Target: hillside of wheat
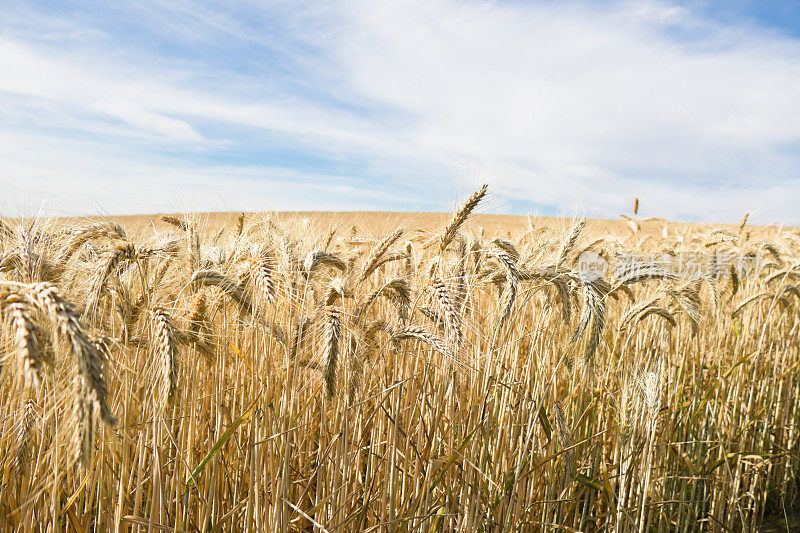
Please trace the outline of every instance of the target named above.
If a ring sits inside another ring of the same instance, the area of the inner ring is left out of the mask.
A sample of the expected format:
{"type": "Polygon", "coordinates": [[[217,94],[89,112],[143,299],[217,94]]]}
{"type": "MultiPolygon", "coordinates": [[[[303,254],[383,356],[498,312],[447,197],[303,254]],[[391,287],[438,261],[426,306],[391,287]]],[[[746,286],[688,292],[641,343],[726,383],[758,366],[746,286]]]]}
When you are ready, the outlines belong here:
{"type": "Polygon", "coordinates": [[[694,225],[632,216],[617,222],[476,216],[487,190],[484,185],[450,215],[321,216],[310,214],[173,215],[132,219],[3,219],[0,230],[0,529],[4,531],[730,531],[757,531],[768,519],[791,531],[796,523],[800,458],[800,231],[784,227],[694,225]]]}

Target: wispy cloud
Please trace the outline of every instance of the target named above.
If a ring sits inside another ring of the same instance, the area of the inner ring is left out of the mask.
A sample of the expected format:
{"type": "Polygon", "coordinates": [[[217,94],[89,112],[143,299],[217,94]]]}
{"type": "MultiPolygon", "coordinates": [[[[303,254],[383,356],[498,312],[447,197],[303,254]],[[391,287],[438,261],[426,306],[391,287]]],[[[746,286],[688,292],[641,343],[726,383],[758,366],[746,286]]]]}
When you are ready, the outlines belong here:
{"type": "Polygon", "coordinates": [[[124,8],[100,4],[77,11],[60,11],[13,2],[0,18],[0,177],[4,204],[48,202],[59,212],[135,212],[181,208],[299,208],[426,209],[447,207],[444,196],[464,168],[476,168],[499,195],[495,206],[557,214],[579,206],[589,215],[614,217],[639,195],[645,213],[693,219],[733,220],[749,210],[758,221],[800,222],[793,201],[800,197],[800,41],[789,34],[745,19],[719,21],[690,4],[662,2],[436,2],[326,4],[300,10],[291,3],[238,3],[223,10],[192,2],[147,2],[124,8]]]}

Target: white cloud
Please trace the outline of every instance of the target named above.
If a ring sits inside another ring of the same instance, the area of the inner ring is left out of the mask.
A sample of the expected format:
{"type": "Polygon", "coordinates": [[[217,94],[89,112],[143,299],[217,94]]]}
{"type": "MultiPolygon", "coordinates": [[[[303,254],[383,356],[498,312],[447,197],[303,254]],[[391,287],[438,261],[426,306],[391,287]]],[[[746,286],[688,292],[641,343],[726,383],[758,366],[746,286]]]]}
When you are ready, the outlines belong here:
{"type": "MultiPolygon", "coordinates": [[[[515,203],[566,210],[580,204],[590,215],[614,216],[639,195],[645,212],[673,217],[732,221],[753,210],[756,220],[800,222],[792,199],[799,199],[800,128],[800,42],[753,25],[723,26],[670,2],[565,3],[463,2],[436,0],[424,2],[355,2],[302,10],[279,4],[271,6],[282,33],[276,37],[242,15],[251,12],[253,20],[270,19],[257,4],[241,4],[222,14],[190,2],[149,6],[151,24],[164,24],[186,44],[215,39],[234,62],[244,54],[270,49],[291,67],[208,72],[204,56],[172,61],[166,52],[140,55],[121,35],[113,54],[96,44],[111,38],[98,29],[55,21],[58,31],[86,39],[76,50],[58,48],[55,36],[42,43],[18,30],[0,40],[0,105],[12,103],[17,115],[38,118],[25,134],[2,124],[0,178],[8,205],[10,185],[24,176],[52,190],[69,186],[70,195],[52,200],[66,211],[92,211],[74,193],[76,183],[87,188],[110,176],[131,181],[125,202],[108,193],[101,200],[107,211],[152,211],[163,204],[165,181],[175,180],[174,195],[190,186],[188,176],[202,173],[206,192],[198,197],[196,208],[215,208],[220,193],[233,209],[251,201],[245,189],[275,179],[303,181],[305,200],[324,207],[342,207],[346,200],[327,194],[331,181],[346,175],[359,182],[347,205],[357,207],[392,206],[390,190],[406,200],[420,191],[442,192],[454,170],[476,162],[500,195],[515,203]],[[230,148],[298,151],[328,162],[321,171],[241,161],[204,165],[196,156],[230,148]],[[92,137],[92,149],[79,149],[80,161],[68,149],[77,131],[92,137]],[[32,157],[37,141],[49,147],[47,158],[32,157]],[[248,186],[229,188],[226,173],[248,186]]],[[[288,208],[295,200],[272,196],[272,208],[288,208]]]]}
{"type": "Polygon", "coordinates": [[[92,104],[91,109],[118,119],[134,127],[173,139],[188,142],[198,142],[202,140],[202,136],[188,123],[184,121],[168,117],[156,112],[150,111],[140,103],[123,100],[101,100],[92,104]]]}
{"type": "Polygon", "coordinates": [[[96,141],[65,140],[34,135],[11,135],[0,132],[0,160],[7,162],[0,170],[5,200],[0,206],[6,215],[31,215],[43,209],[56,215],[72,215],[76,213],[104,213],[111,214],[142,213],[142,205],[147,205],[147,212],[171,212],[189,210],[323,210],[331,208],[330,198],[336,198],[337,209],[352,210],[371,204],[376,209],[388,209],[399,203],[400,207],[419,208],[416,199],[374,187],[364,187],[362,179],[345,174],[309,174],[280,166],[174,165],[167,157],[155,158],[145,161],[124,149],[108,149],[96,141]]]}

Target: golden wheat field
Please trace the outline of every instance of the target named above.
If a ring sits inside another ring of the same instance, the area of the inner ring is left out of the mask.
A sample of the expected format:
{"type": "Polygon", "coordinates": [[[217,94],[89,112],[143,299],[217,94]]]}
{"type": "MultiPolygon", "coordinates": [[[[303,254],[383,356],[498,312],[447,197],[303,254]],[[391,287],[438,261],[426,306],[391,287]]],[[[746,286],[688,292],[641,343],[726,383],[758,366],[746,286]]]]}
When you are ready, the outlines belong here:
{"type": "Polygon", "coordinates": [[[800,231],[789,227],[714,226],[627,217],[614,222],[477,215],[487,188],[481,187],[451,214],[359,213],[262,213],[71,219],[4,219],[0,228],[0,529],[4,531],[466,531],[790,531],[797,528],[800,402],[800,231]]]}

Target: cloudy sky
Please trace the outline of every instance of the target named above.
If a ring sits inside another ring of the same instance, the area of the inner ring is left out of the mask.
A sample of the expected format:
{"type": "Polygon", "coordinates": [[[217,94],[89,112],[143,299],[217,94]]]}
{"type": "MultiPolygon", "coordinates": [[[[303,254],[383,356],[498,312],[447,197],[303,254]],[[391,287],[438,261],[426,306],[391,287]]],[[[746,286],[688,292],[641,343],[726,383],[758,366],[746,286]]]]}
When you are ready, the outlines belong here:
{"type": "Polygon", "coordinates": [[[193,210],[337,209],[450,210],[455,198],[485,180],[493,192],[490,211],[616,217],[639,196],[643,214],[690,220],[736,221],[748,210],[756,221],[800,223],[800,12],[796,2],[741,1],[486,1],[422,0],[313,3],[248,1],[141,0],[136,2],[3,0],[0,15],[0,213],[13,214],[42,210],[58,214],[126,213],[193,210]]]}

